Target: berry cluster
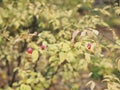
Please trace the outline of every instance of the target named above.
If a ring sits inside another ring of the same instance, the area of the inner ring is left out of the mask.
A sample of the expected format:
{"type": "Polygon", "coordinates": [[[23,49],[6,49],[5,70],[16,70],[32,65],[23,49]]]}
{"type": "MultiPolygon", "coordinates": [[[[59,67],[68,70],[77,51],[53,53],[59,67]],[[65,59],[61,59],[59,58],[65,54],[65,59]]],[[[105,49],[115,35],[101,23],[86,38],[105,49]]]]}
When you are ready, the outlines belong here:
{"type": "MultiPolygon", "coordinates": [[[[27,53],[32,54],[33,50],[34,49],[30,47],[27,49],[27,53]]],[[[45,50],[46,48],[46,46],[45,45],[41,45],[40,48],[41,50],[45,50]]]]}

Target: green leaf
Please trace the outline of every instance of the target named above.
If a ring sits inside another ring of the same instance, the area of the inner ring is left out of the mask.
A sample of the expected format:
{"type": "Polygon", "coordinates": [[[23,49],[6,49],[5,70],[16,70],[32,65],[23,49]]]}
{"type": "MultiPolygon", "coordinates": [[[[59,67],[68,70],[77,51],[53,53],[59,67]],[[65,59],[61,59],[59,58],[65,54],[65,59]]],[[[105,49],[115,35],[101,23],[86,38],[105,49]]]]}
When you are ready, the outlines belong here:
{"type": "Polygon", "coordinates": [[[70,50],[70,46],[66,43],[63,43],[62,46],[62,51],[65,52],[69,51],[70,50]]]}
{"type": "Polygon", "coordinates": [[[89,53],[85,53],[85,58],[88,63],[90,62],[91,58],[90,54],[89,53]]]}
{"type": "Polygon", "coordinates": [[[60,64],[65,61],[67,57],[67,53],[61,52],[59,54],[60,61],[59,64],[60,64]]]}
{"type": "Polygon", "coordinates": [[[100,24],[104,26],[109,27],[108,23],[107,23],[103,21],[101,21],[100,24]]]}
{"type": "Polygon", "coordinates": [[[3,22],[2,18],[0,16],[0,24],[4,23],[3,22]]]}
{"type": "Polygon", "coordinates": [[[32,90],[30,86],[28,85],[23,84],[21,85],[19,90],[32,90]]]}
{"type": "Polygon", "coordinates": [[[51,64],[51,66],[56,66],[59,59],[59,58],[54,55],[55,56],[51,56],[49,60],[49,61],[51,64]]]}
{"type": "Polygon", "coordinates": [[[67,56],[67,61],[70,62],[75,62],[75,58],[73,53],[72,52],[68,52],[66,58],[67,56]]]}
{"type": "Polygon", "coordinates": [[[30,42],[28,46],[34,48],[35,49],[39,49],[38,45],[35,44],[37,43],[32,42],[31,43],[30,42]]]}
{"type": "Polygon", "coordinates": [[[26,80],[26,83],[29,84],[33,83],[35,80],[34,78],[30,78],[26,80]]]}
{"type": "Polygon", "coordinates": [[[118,16],[120,13],[120,8],[117,8],[115,11],[115,12],[118,16]]]}
{"type": "Polygon", "coordinates": [[[34,50],[32,54],[32,61],[35,62],[38,60],[39,56],[39,52],[36,50],[34,50]]]}

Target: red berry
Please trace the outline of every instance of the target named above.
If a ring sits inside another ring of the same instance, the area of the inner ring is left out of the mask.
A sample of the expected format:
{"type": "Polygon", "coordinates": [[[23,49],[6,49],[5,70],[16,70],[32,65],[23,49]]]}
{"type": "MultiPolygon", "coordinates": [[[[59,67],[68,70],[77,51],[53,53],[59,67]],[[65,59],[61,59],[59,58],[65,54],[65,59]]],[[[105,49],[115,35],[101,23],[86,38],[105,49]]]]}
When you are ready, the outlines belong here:
{"type": "Polygon", "coordinates": [[[87,49],[91,49],[91,44],[89,42],[87,45],[87,49]]]}
{"type": "Polygon", "coordinates": [[[43,51],[46,47],[45,45],[41,45],[40,47],[43,51]]]}
{"type": "Polygon", "coordinates": [[[28,48],[27,51],[30,55],[31,54],[33,50],[32,48],[28,48]]]}

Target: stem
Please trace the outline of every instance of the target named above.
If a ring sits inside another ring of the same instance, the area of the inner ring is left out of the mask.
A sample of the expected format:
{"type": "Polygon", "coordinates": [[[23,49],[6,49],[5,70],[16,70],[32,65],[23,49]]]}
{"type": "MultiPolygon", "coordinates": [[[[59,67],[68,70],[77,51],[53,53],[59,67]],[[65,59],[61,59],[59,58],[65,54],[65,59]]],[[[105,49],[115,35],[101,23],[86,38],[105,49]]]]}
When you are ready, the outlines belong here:
{"type": "MultiPolygon", "coordinates": [[[[16,76],[18,72],[18,70],[16,70],[13,74],[11,81],[9,85],[11,88],[14,82],[15,82],[16,76]]],[[[19,67],[21,62],[21,56],[19,56],[18,59],[18,63],[17,67],[19,67]]]]}
{"type": "MultiPolygon", "coordinates": [[[[9,62],[6,57],[6,61],[7,73],[8,78],[10,75],[11,75],[10,71],[10,67],[9,62]]],[[[10,82],[9,84],[10,80],[8,79],[8,85],[10,85],[10,82]]]]}
{"type": "Polygon", "coordinates": [[[63,62],[58,66],[56,71],[52,74],[50,80],[51,78],[51,82],[48,88],[46,88],[46,90],[50,90],[50,87],[54,84],[52,82],[52,78],[54,78],[54,77],[58,72],[60,70],[61,66],[66,65],[64,64],[68,63],[66,60],[63,62]]]}
{"type": "MultiPolygon", "coordinates": [[[[18,71],[17,69],[15,72],[13,72],[12,78],[9,84],[10,87],[12,87],[14,82],[15,82],[18,71]]],[[[26,39],[23,43],[23,47],[21,47],[21,51],[20,49],[19,53],[23,53],[27,45],[26,39]]],[[[18,61],[17,67],[20,67],[21,61],[21,55],[19,55],[17,59],[18,61]]]]}

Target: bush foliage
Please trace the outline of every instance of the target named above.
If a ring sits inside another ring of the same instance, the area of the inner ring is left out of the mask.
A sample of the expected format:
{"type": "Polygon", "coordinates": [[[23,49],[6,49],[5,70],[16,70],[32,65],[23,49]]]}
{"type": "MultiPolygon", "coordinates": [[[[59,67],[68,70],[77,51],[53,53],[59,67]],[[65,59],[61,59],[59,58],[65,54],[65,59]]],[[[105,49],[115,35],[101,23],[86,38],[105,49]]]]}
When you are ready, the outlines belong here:
{"type": "Polygon", "coordinates": [[[73,0],[66,0],[68,1],[60,0],[57,1],[53,0],[0,0],[0,90],[87,90],[84,88],[90,88],[90,90],[102,90],[104,89],[97,88],[101,83],[105,84],[104,90],[118,90],[120,89],[120,43],[119,36],[117,37],[114,30],[113,26],[119,26],[120,22],[119,23],[119,18],[120,10],[118,6],[112,5],[106,5],[102,7],[94,7],[93,4],[94,0],[85,0],[81,1],[73,0]],[[83,82],[85,77],[85,83],[83,82]]]}

